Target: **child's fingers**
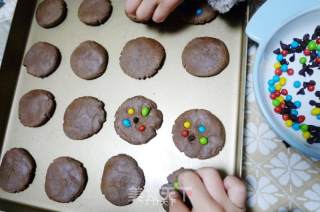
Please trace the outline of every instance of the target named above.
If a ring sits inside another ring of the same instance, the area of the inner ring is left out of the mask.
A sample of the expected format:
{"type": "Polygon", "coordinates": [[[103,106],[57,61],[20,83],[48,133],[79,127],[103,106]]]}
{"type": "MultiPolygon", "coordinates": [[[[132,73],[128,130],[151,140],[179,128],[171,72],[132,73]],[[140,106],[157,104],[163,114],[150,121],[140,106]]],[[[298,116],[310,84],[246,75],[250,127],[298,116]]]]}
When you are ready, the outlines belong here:
{"type": "Polygon", "coordinates": [[[234,176],[229,176],[224,179],[224,185],[227,191],[229,198],[234,205],[238,208],[241,209],[245,209],[246,191],[245,185],[244,184],[241,180],[234,176]]]}
{"type": "Polygon", "coordinates": [[[190,211],[184,203],[182,202],[180,194],[178,194],[178,193],[174,191],[169,194],[169,211],[172,212],[190,212],[190,211]]]}
{"type": "Polygon", "coordinates": [[[128,14],[134,16],[136,15],[136,11],[140,4],[141,4],[142,0],[126,0],[125,5],[125,9],[127,13],[128,14]]]}
{"type": "Polygon", "coordinates": [[[155,9],[157,5],[157,1],[155,0],[146,0],[148,1],[143,1],[139,6],[136,12],[136,16],[138,20],[143,21],[147,21],[151,19],[155,9]]]}
{"type": "Polygon", "coordinates": [[[209,211],[213,211],[218,212],[223,211],[221,207],[212,199],[210,195],[206,189],[199,176],[199,175],[192,171],[185,171],[179,175],[179,179],[180,189],[184,191],[187,195],[191,202],[194,209],[196,210],[198,209],[204,212],[209,211]]]}
{"type": "Polygon", "coordinates": [[[153,21],[157,23],[163,22],[169,15],[182,1],[183,0],[164,0],[160,2],[160,3],[156,9],[153,15],[153,21]]]}
{"type": "Polygon", "coordinates": [[[199,174],[203,181],[205,186],[209,193],[215,201],[216,200],[220,205],[224,205],[227,202],[228,198],[228,197],[225,190],[224,184],[218,171],[213,168],[202,168],[196,171],[199,174]]]}

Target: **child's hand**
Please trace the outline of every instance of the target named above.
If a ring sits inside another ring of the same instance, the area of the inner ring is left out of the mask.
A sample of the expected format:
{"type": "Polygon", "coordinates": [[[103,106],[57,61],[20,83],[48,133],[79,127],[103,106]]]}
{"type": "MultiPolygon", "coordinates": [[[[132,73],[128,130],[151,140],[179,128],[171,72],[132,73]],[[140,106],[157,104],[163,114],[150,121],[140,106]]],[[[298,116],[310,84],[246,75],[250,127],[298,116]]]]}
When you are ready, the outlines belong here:
{"type": "MultiPolygon", "coordinates": [[[[215,169],[211,168],[202,168],[195,172],[189,171],[184,172],[179,175],[179,185],[180,189],[184,191],[190,200],[193,207],[192,211],[195,212],[241,212],[245,211],[245,207],[246,191],[245,186],[243,182],[237,178],[233,176],[229,176],[222,180],[219,174],[215,169]]],[[[181,201],[181,196],[174,192],[169,194],[169,212],[190,212],[186,205],[181,201]]]]}
{"type": "Polygon", "coordinates": [[[169,15],[178,5],[182,3],[183,0],[126,0],[125,7],[125,9],[128,15],[134,17],[139,21],[145,22],[151,19],[155,22],[158,23],[163,22],[169,15]]]}

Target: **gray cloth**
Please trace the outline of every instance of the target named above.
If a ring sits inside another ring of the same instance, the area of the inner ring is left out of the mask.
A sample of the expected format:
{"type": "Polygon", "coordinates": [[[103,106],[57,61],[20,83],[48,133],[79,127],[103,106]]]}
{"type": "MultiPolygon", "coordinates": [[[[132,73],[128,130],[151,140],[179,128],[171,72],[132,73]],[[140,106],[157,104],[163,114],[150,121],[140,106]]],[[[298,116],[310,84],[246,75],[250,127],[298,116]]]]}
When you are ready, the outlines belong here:
{"type": "Polygon", "coordinates": [[[244,0],[208,0],[208,2],[213,8],[221,13],[225,13],[229,11],[236,3],[243,1],[246,1],[244,0]]]}

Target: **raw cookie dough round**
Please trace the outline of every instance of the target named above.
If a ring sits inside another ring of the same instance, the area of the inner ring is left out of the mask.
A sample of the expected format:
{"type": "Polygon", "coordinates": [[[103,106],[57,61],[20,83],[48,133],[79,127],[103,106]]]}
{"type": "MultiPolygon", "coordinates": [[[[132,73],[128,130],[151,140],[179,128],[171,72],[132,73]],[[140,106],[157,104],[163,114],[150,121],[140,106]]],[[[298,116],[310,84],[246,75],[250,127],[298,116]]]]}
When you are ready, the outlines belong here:
{"type": "Polygon", "coordinates": [[[55,71],[58,67],[60,63],[61,59],[61,55],[59,49],[53,45],[46,42],[37,42],[29,49],[25,57],[24,58],[23,64],[26,68],[28,73],[36,77],[42,78],[46,77],[55,71]]]}
{"type": "Polygon", "coordinates": [[[121,52],[120,61],[120,65],[123,71],[128,75],[136,79],[144,79],[149,78],[155,75],[161,67],[164,61],[165,57],[165,51],[162,45],[157,41],[153,39],[144,37],[141,37],[128,41],[121,52]]]}
{"type": "Polygon", "coordinates": [[[19,103],[19,117],[20,121],[24,126],[31,127],[38,127],[43,125],[49,121],[51,117],[52,117],[55,110],[56,103],[55,102],[53,94],[52,95],[49,91],[43,90],[32,90],[22,96],[19,103]]]}
{"type": "Polygon", "coordinates": [[[71,202],[77,199],[82,193],[87,183],[87,173],[85,168],[82,163],[72,158],[66,157],[59,157],[52,162],[49,166],[47,170],[45,182],[45,191],[48,197],[53,200],[58,202],[65,203],[71,202]]]}
{"type": "Polygon", "coordinates": [[[172,130],[173,140],[177,148],[187,156],[191,158],[206,159],[210,158],[216,155],[221,151],[224,146],[225,142],[225,130],[223,125],[217,117],[210,112],[206,110],[200,109],[194,109],[185,112],[179,116],[176,120],[172,130]]]}
{"type": "Polygon", "coordinates": [[[145,179],[143,171],[138,165],[135,159],[127,155],[123,154],[120,154],[109,159],[105,165],[101,182],[101,190],[107,200],[113,204],[117,206],[124,206],[132,203],[134,199],[138,197],[143,190],[145,185],[145,179]]]}
{"type": "Polygon", "coordinates": [[[44,0],[39,4],[37,9],[36,12],[36,19],[38,23],[38,24],[44,28],[51,28],[56,26],[60,24],[65,18],[67,14],[67,6],[64,0],[44,0]]]}
{"type": "Polygon", "coordinates": [[[31,155],[25,149],[19,148],[13,148],[6,152],[2,160],[0,168],[0,187],[5,191],[12,193],[20,192],[24,190],[31,184],[33,180],[35,175],[36,165],[35,161],[31,155]]]}
{"type": "Polygon", "coordinates": [[[194,39],[187,44],[183,51],[182,56],[182,61],[183,65],[187,71],[191,74],[195,76],[202,77],[207,77],[214,76],[222,72],[226,68],[229,63],[229,53],[227,48],[225,44],[220,40],[215,38],[209,37],[200,37],[194,39]]]}
{"type": "Polygon", "coordinates": [[[95,26],[101,25],[101,24],[105,23],[110,16],[112,11],[112,6],[110,0],[83,0],[79,7],[78,14],[79,19],[84,23],[88,25],[95,26]]]}
{"type": "Polygon", "coordinates": [[[178,15],[182,20],[183,21],[190,24],[194,24],[196,25],[201,24],[205,24],[210,22],[216,18],[218,14],[218,12],[213,9],[207,2],[207,0],[186,0],[178,7],[177,12],[178,10],[178,15]]]}
{"type": "Polygon", "coordinates": [[[80,140],[85,139],[99,132],[103,125],[106,120],[106,113],[104,109],[104,103],[101,101],[93,97],[89,97],[81,97],[76,99],[70,104],[66,110],[64,115],[64,119],[63,128],[66,135],[70,138],[74,140],[80,140]]]}
{"type": "Polygon", "coordinates": [[[94,79],[102,75],[105,71],[107,66],[108,60],[108,54],[105,48],[96,42],[94,41],[85,41],[80,44],[73,52],[70,59],[71,67],[74,73],[79,77],[83,79],[90,80],[94,79]]]}
{"type": "Polygon", "coordinates": [[[123,139],[132,144],[136,145],[145,144],[157,135],[156,130],[160,128],[162,124],[163,120],[163,115],[161,111],[157,109],[157,106],[155,102],[142,96],[136,96],[126,100],[118,109],[115,116],[115,120],[114,124],[117,134],[123,139]]]}
{"type": "MultiPolygon", "coordinates": [[[[169,198],[170,192],[175,191],[176,191],[180,194],[182,194],[182,191],[179,190],[178,176],[183,172],[188,171],[195,171],[191,169],[187,169],[181,168],[171,173],[167,178],[168,183],[162,185],[159,192],[161,197],[163,198],[162,204],[163,208],[167,211],[169,211],[169,198]]],[[[192,206],[189,199],[186,194],[182,195],[182,196],[186,197],[183,201],[187,207],[191,210],[192,208],[192,206]]]]}

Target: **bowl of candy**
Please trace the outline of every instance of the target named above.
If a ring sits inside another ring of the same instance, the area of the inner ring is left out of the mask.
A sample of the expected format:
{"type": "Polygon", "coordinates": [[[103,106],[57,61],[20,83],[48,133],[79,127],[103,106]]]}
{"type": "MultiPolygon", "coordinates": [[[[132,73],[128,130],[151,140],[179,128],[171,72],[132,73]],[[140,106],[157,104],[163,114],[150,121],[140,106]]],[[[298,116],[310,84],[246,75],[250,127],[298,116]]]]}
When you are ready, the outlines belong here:
{"type": "Polygon", "coordinates": [[[259,44],[255,61],[253,77],[255,95],[258,104],[264,116],[269,124],[278,135],[290,145],[306,155],[320,160],[320,21],[320,0],[309,0],[305,1],[297,0],[268,0],[255,14],[247,25],[246,32],[249,37],[259,44]]]}

